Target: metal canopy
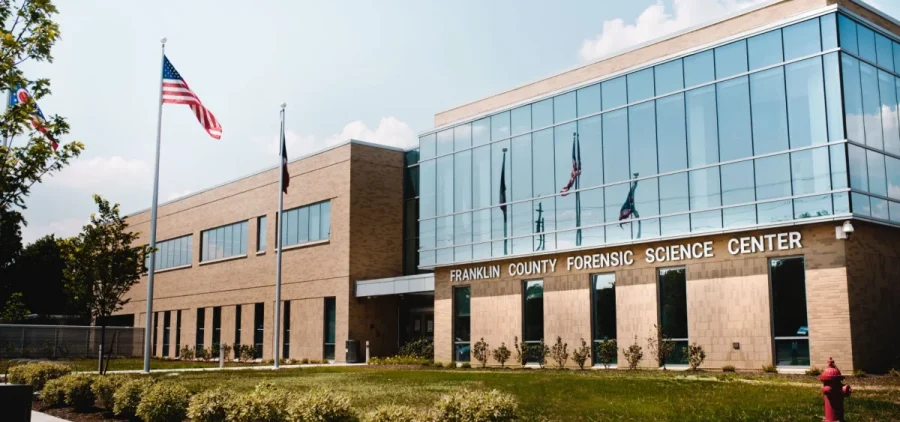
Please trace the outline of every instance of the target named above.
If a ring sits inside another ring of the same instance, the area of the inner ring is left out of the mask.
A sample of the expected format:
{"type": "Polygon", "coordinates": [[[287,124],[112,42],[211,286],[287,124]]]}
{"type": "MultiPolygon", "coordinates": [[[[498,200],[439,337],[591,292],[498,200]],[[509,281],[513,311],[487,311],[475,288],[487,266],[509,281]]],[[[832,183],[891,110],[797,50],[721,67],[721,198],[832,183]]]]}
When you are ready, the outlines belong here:
{"type": "Polygon", "coordinates": [[[366,297],[402,294],[419,293],[434,293],[434,273],[428,273],[408,276],[369,280],[362,280],[356,281],[355,292],[356,297],[366,297]]]}

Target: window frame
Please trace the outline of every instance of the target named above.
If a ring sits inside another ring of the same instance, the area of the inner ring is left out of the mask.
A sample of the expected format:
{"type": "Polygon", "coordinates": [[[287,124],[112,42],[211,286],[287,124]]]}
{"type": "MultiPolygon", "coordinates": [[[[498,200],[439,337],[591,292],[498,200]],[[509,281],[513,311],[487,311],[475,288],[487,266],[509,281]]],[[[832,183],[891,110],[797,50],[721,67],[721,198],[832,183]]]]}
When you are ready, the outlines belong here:
{"type": "Polygon", "coordinates": [[[769,294],[770,327],[772,362],[777,368],[794,369],[808,368],[812,366],[812,356],[810,356],[810,365],[778,365],[777,360],[777,348],[776,341],[781,340],[805,340],[807,343],[807,348],[810,349],[809,322],[809,304],[806,292],[807,283],[806,269],[807,271],[807,262],[804,255],[787,255],[767,258],[767,270],[769,294]],[[777,260],[783,261],[797,259],[802,260],[803,266],[804,300],[806,303],[806,314],[807,332],[806,336],[776,336],[775,333],[776,328],[775,323],[774,282],[772,268],[772,261],[777,260]]]}
{"type": "MultiPolygon", "coordinates": [[[[687,265],[670,266],[656,267],[656,271],[657,323],[660,331],[664,330],[662,316],[662,304],[661,285],[660,280],[662,276],[661,271],[678,270],[680,269],[684,271],[685,285],[685,328],[687,331],[687,337],[681,338],[670,338],[670,341],[674,343],[674,347],[677,348],[679,343],[685,343],[690,344],[690,336],[688,310],[689,306],[688,289],[687,265]]],[[[673,367],[680,368],[688,366],[687,357],[684,355],[685,361],[681,363],[665,363],[665,367],[673,367]]],[[[673,349],[673,353],[677,349],[673,349]]],[[[670,354],[670,358],[673,356],[670,354]]],[[[659,366],[661,369],[663,366],[659,366]]]]}

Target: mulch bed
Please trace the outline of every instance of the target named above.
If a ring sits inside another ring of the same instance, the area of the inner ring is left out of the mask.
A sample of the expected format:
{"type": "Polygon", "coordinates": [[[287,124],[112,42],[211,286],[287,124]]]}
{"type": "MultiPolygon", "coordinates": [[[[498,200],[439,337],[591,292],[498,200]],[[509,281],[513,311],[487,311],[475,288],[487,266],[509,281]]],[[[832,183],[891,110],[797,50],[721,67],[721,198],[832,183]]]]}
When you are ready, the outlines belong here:
{"type": "Polygon", "coordinates": [[[32,409],[53,416],[74,422],[115,421],[128,421],[128,418],[118,418],[102,409],[95,407],[85,412],[76,412],[73,408],[67,407],[61,407],[57,408],[44,406],[44,403],[36,398],[32,403],[32,409]]]}

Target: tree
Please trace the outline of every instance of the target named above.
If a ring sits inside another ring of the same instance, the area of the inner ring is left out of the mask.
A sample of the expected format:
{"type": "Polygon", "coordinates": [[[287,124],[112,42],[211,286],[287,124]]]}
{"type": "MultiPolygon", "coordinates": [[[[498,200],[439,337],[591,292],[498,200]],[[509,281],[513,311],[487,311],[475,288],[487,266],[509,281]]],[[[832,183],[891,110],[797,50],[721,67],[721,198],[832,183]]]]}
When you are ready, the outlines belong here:
{"type": "Polygon", "coordinates": [[[83,312],[89,313],[95,322],[101,325],[101,344],[105,343],[105,329],[106,319],[130,301],[122,297],[140,278],[144,271],[146,258],[150,251],[149,246],[131,246],[138,239],[138,234],[129,231],[125,218],[119,216],[119,204],[111,205],[97,194],[92,197],[99,208],[99,214],[92,214],[90,224],[84,226],[81,233],[75,237],[63,240],[59,243],[65,260],[64,285],[67,292],[76,302],[84,304],[83,312]]]}
{"type": "Polygon", "coordinates": [[[659,325],[655,323],[647,340],[650,353],[655,357],[659,366],[662,366],[664,371],[666,368],[666,362],[674,351],[675,344],[672,340],[659,325]]]}
{"type": "Polygon", "coordinates": [[[22,252],[22,248],[21,225],[25,223],[22,214],[16,211],[5,210],[0,206],[0,284],[0,303],[4,303],[14,291],[11,280],[13,280],[12,274],[15,261],[22,252]]]}
{"type": "Polygon", "coordinates": [[[2,310],[0,313],[0,322],[5,323],[11,323],[18,322],[24,319],[29,313],[22,299],[23,297],[22,293],[13,293],[5,303],[2,310]]]}
{"type": "MultiPolygon", "coordinates": [[[[0,117],[0,166],[0,210],[9,210],[15,207],[25,209],[25,198],[34,184],[40,182],[43,177],[58,172],[85,148],[81,142],[70,142],[55,150],[50,140],[58,140],[70,130],[65,119],[57,115],[47,116],[37,130],[31,121],[37,110],[36,101],[51,93],[49,79],[27,79],[18,67],[25,62],[52,62],[51,48],[60,37],[58,24],[52,18],[59,12],[51,0],[22,0],[22,4],[14,4],[12,0],[1,0],[0,5],[0,22],[5,23],[0,29],[0,90],[16,92],[19,87],[26,89],[30,95],[19,105],[7,109],[0,117]],[[17,144],[16,138],[23,135],[27,138],[17,144]]],[[[4,220],[0,224],[8,224],[4,220]]]]}
{"type": "Polygon", "coordinates": [[[31,312],[40,316],[70,314],[76,308],[71,308],[70,300],[63,290],[63,270],[64,264],[59,245],[59,240],[52,234],[43,237],[24,247],[11,268],[9,280],[11,291],[23,293],[25,304],[31,312]]]}

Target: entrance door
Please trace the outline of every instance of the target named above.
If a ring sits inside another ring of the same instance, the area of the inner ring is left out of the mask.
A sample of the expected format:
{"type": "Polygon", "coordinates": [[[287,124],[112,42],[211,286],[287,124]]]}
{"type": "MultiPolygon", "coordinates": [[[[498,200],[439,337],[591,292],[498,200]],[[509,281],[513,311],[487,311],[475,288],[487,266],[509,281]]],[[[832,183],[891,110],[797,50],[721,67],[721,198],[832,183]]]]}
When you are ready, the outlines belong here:
{"type": "Polygon", "coordinates": [[[434,337],[434,317],[433,308],[421,308],[417,309],[410,309],[409,308],[401,341],[401,345],[410,342],[417,341],[423,339],[433,341],[434,337]]]}

